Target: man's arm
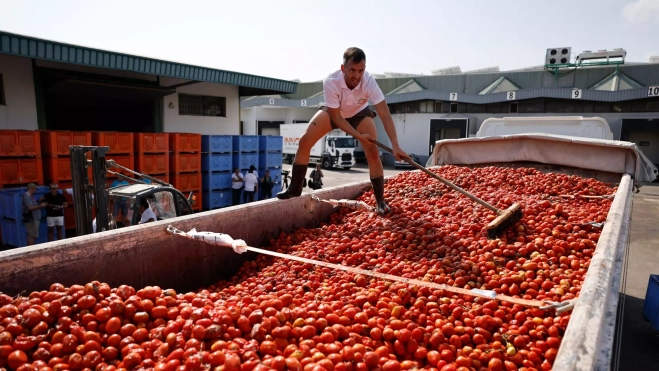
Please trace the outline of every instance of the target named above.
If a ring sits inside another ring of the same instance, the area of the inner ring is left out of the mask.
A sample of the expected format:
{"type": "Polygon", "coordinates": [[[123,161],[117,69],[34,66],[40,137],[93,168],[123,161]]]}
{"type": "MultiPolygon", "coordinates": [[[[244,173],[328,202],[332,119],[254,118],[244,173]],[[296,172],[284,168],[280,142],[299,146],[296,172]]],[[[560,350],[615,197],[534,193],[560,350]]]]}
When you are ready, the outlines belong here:
{"type": "Polygon", "coordinates": [[[380,117],[386,132],[391,141],[394,153],[393,154],[397,160],[401,160],[401,158],[408,158],[407,154],[401,149],[399,145],[395,126],[385,99],[380,102],[374,105],[377,113],[380,117]]]}

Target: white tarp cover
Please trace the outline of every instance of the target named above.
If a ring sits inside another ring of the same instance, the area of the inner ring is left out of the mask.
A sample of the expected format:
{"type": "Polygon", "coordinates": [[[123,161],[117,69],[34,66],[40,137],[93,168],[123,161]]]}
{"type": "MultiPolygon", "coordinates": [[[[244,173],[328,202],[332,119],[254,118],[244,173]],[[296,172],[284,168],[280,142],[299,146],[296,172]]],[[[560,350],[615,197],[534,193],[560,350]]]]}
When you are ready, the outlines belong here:
{"type": "Polygon", "coordinates": [[[537,133],[528,133],[511,135],[440,140],[436,142],[433,152],[428,161],[428,165],[433,166],[449,164],[458,165],[470,165],[505,162],[532,162],[564,166],[623,174],[627,173],[632,176],[637,186],[652,181],[656,179],[657,169],[635,144],[630,142],[576,137],[537,133]]]}

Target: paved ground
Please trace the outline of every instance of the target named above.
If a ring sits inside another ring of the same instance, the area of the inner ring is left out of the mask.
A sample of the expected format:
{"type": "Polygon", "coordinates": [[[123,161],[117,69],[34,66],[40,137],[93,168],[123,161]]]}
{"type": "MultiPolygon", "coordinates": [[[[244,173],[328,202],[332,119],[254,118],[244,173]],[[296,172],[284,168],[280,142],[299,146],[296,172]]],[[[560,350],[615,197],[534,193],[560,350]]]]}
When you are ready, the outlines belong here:
{"type": "Polygon", "coordinates": [[[626,283],[623,296],[624,302],[622,329],[620,334],[619,370],[659,370],[659,332],[653,328],[651,324],[643,320],[643,307],[649,276],[653,274],[659,274],[659,186],[655,185],[641,187],[640,192],[634,195],[631,230],[631,242],[629,251],[626,283]]]}
{"type": "MultiPolygon", "coordinates": [[[[364,164],[358,163],[357,165],[349,170],[337,169],[323,170],[324,177],[323,180],[323,188],[327,188],[360,181],[366,181],[370,179],[367,166],[364,164]]],[[[392,167],[385,167],[385,176],[395,175],[407,169],[395,169],[392,167]]],[[[309,166],[307,173],[307,181],[314,167],[309,166]]],[[[284,164],[283,167],[284,170],[291,170],[292,165],[284,164]]],[[[305,193],[311,192],[311,189],[307,187],[304,190],[305,193]]]]}

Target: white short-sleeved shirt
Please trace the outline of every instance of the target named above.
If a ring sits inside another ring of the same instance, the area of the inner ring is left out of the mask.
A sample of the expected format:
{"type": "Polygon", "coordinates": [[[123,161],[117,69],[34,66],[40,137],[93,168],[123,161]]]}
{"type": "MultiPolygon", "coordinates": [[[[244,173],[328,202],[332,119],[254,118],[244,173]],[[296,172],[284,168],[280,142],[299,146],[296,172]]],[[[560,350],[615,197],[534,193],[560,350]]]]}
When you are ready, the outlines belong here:
{"type": "MultiPolygon", "coordinates": [[[[232,176],[232,188],[235,189],[241,189],[243,185],[242,181],[240,179],[237,174],[233,173],[232,176]]],[[[244,176],[241,174],[242,179],[244,180],[244,176]]]]}
{"type": "Polygon", "coordinates": [[[380,88],[374,78],[368,72],[364,72],[362,79],[358,85],[352,90],[347,87],[344,74],[340,69],[323,80],[323,87],[325,102],[326,106],[330,108],[340,108],[341,114],[343,118],[351,118],[369,105],[369,101],[374,105],[382,102],[385,98],[380,88]]]}
{"type": "Polygon", "coordinates": [[[139,224],[143,224],[147,222],[149,219],[153,219],[155,222],[157,219],[157,218],[154,212],[151,208],[148,208],[142,213],[141,218],[139,224]]]}
{"type": "Polygon", "coordinates": [[[247,191],[251,192],[255,190],[255,185],[257,184],[258,180],[258,179],[255,174],[251,173],[247,173],[244,177],[245,183],[245,191],[247,191]]]}

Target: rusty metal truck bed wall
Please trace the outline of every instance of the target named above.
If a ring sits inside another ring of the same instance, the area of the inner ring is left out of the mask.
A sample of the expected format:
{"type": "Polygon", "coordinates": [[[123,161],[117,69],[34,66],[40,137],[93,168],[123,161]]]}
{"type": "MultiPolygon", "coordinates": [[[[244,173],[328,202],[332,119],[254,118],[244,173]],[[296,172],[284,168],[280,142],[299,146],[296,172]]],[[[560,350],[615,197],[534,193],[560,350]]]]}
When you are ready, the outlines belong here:
{"type": "Polygon", "coordinates": [[[625,251],[629,248],[633,186],[630,175],[624,175],[621,180],[591,262],[570,320],[553,366],[553,370],[610,370],[613,342],[616,327],[616,316],[619,297],[621,278],[626,268],[623,263],[625,251]]]}
{"type": "MultiPolygon", "coordinates": [[[[0,252],[0,291],[10,295],[38,290],[47,290],[52,283],[60,282],[65,285],[82,284],[94,280],[106,282],[114,287],[124,284],[140,287],[151,285],[187,291],[209,286],[221,279],[231,278],[246,260],[254,257],[249,254],[237,254],[230,249],[210,246],[202,242],[172,236],[164,231],[169,224],[185,231],[195,228],[199,231],[221,232],[231,235],[235,239],[242,239],[252,246],[260,246],[263,239],[278,234],[280,230],[290,231],[295,227],[315,227],[328,219],[333,210],[331,206],[312,201],[308,194],[298,198],[285,201],[275,199],[195,214],[174,219],[67,239],[33,246],[0,252]]],[[[353,199],[370,188],[370,182],[353,183],[313,193],[322,198],[353,199]]]]}

